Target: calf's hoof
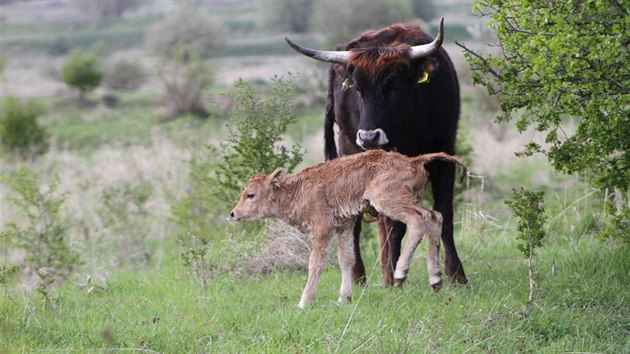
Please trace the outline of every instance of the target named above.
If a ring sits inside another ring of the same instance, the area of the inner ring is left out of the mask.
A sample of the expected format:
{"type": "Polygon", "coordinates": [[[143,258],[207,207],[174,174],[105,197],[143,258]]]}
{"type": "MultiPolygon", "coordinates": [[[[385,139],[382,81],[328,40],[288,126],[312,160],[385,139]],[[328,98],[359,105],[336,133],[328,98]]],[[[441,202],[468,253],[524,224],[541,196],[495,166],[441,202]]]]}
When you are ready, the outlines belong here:
{"type": "Polygon", "coordinates": [[[402,288],[404,283],[406,279],[406,277],[404,278],[396,278],[395,277],[393,286],[397,288],[402,288]]]}
{"type": "Polygon", "coordinates": [[[431,285],[433,289],[436,293],[440,291],[442,286],[442,282],[441,280],[436,283],[432,284],[431,285]]]}
{"type": "Polygon", "coordinates": [[[345,303],[351,304],[352,302],[351,297],[339,297],[337,301],[337,304],[341,306],[342,305],[345,303]]]}

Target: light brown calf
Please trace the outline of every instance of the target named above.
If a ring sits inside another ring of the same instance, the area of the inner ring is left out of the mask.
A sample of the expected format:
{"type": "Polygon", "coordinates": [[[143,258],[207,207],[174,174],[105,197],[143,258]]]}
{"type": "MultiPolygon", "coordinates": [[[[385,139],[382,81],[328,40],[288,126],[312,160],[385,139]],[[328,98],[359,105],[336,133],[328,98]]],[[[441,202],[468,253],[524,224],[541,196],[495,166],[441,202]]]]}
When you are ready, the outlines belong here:
{"type": "Polygon", "coordinates": [[[312,250],[310,255],[308,280],[298,306],[302,308],[313,300],[321,273],[324,267],[327,248],[335,232],[338,237],[338,255],[342,276],[339,301],[350,300],[352,289],[352,269],[354,261],[354,245],[352,229],[361,214],[373,208],[392,219],[405,223],[409,232],[409,238],[395,268],[395,281],[399,286],[406,278],[410,261],[414,251],[425,233],[429,236],[427,264],[430,284],[437,290],[441,284],[441,275],[438,256],[442,223],[441,213],[420,207],[418,203],[428,179],[428,173],[424,167],[425,163],[435,159],[451,161],[463,166],[458,158],[442,153],[428,154],[410,158],[398,153],[374,150],[335,159],[310,167],[293,176],[286,176],[285,169],[279,168],[269,175],[255,175],[247,182],[241,199],[230,215],[237,221],[273,218],[282,220],[303,232],[312,234],[312,250]]]}

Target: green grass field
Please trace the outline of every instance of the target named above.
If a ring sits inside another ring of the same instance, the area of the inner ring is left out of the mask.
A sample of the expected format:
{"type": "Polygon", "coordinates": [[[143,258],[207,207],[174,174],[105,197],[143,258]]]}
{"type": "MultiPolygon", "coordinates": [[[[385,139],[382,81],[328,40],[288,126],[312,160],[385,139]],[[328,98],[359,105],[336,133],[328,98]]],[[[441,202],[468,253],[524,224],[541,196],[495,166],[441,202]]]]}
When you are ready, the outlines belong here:
{"type": "MultiPolygon", "coordinates": [[[[266,273],[248,271],[248,263],[267,246],[260,230],[224,221],[237,200],[223,200],[209,207],[214,215],[198,214],[211,238],[206,261],[209,267],[205,287],[182,255],[181,235],[189,231],[175,220],[174,205],[192,192],[191,159],[212,150],[204,150],[206,145],[221,146],[230,123],[223,108],[209,104],[210,117],[183,116],[169,122],[160,122],[164,98],[156,86],[140,92],[116,92],[117,104],[107,108],[99,90],[88,95],[89,104],[79,108],[69,92],[52,92],[36,99],[46,112],[39,120],[51,136],[51,151],[33,161],[20,161],[0,156],[0,175],[12,176],[21,166],[38,175],[43,190],[59,175],[59,192],[67,196],[61,212],[68,218],[68,241],[81,260],[67,280],[43,287],[28,262],[26,252],[0,233],[0,267],[19,265],[20,273],[6,276],[0,268],[0,353],[47,352],[79,353],[108,352],[395,353],[518,353],[630,353],[630,247],[620,239],[599,240],[598,233],[614,210],[609,206],[612,192],[585,184],[583,176],[567,176],[553,172],[543,156],[520,159],[513,156],[530,137],[492,123],[493,104],[479,88],[474,88],[461,54],[456,54],[462,92],[459,146],[466,151],[472,174],[458,189],[455,223],[457,247],[469,280],[469,285],[446,285],[436,294],[428,284],[425,262],[426,242],[420,243],[404,289],[383,287],[378,263],[379,247],[373,226],[368,226],[361,246],[368,274],[368,286],[354,285],[352,303],[337,304],[341,273],[335,264],[329,264],[320,281],[315,302],[302,311],[296,307],[308,275],[304,269],[276,269],[266,273]],[[535,256],[536,294],[531,313],[527,311],[529,280],[526,259],[517,248],[516,221],[504,202],[518,186],[546,191],[547,238],[535,256]]],[[[56,56],[74,47],[87,49],[99,42],[104,57],[118,51],[141,51],[144,28],[156,18],[144,15],[104,20],[96,30],[88,22],[2,22],[0,46],[7,54],[7,80],[28,72],[21,84],[50,71],[56,56]]],[[[211,15],[222,19],[233,35],[218,59],[217,70],[267,69],[279,53],[291,53],[279,34],[262,31],[255,2],[234,5],[210,2],[211,15]],[[274,56],[241,57],[262,53],[274,56]]],[[[298,142],[307,151],[301,168],[323,160],[322,134],[325,88],[319,80],[325,80],[325,67],[313,67],[297,79],[299,104],[297,122],[289,126],[286,143],[298,142]]],[[[0,182],[0,232],[12,221],[29,222],[10,199],[10,190],[0,182]]],[[[468,3],[446,2],[436,7],[441,12],[470,12],[468,3]]],[[[295,34],[302,44],[317,46],[325,41],[319,33],[295,34]]],[[[235,88],[218,82],[203,97],[209,101],[235,88]]],[[[470,35],[464,25],[449,24],[450,38],[470,35]]],[[[253,79],[255,89],[269,92],[269,81],[253,79]]]]}
{"type": "MultiPolygon", "coordinates": [[[[571,238],[549,242],[535,260],[539,275],[538,293],[532,315],[526,318],[523,311],[528,289],[526,262],[515,250],[509,231],[489,235],[490,241],[482,248],[475,245],[475,235],[462,235],[458,240],[470,281],[469,286],[448,286],[434,294],[428,285],[422,259],[415,262],[405,289],[381,288],[378,267],[370,268],[369,286],[363,288],[355,285],[352,304],[336,305],[340,275],[335,266],[329,266],[322,278],[315,303],[302,311],[296,306],[305,281],[306,273],[279,271],[263,277],[238,277],[232,274],[217,274],[205,289],[189,277],[173,251],[159,264],[142,270],[117,270],[103,288],[79,288],[71,282],[51,291],[52,304],[48,306],[40,294],[2,296],[0,350],[11,352],[47,350],[78,352],[94,350],[146,350],[162,352],[511,352],[599,352],[620,353],[629,351],[630,309],[628,297],[628,270],[630,266],[630,250],[615,244],[602,243],[589,237],[571,238]]],[[[365,259],[368,266],[375,263],[375,249],[365,259]]]]}

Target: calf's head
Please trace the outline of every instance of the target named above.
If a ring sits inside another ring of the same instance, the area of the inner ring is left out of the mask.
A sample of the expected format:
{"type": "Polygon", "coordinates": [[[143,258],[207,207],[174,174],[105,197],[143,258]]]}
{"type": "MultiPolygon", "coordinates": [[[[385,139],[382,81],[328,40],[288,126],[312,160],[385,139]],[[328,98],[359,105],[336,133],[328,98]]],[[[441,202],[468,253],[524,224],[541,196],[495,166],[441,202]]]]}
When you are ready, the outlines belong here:
{"type": "Polygon", "coordinates": [[[274,172],[269,175],[262,174],[253,176],[247,183],[238,203],[230,214],[233,219],[237,221],[257,220],[263,218],[275,216],[277,212],[278,188],[286,176],[286,170],[283,168],[277,168],[274,172]]]}

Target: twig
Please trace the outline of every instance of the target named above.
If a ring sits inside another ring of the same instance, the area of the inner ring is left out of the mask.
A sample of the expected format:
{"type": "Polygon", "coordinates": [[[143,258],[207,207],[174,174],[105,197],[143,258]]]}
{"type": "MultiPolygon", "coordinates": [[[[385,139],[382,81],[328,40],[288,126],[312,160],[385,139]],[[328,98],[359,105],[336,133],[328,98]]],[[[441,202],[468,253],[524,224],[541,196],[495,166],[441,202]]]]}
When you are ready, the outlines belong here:
{"type": "Polygon", "coordinates": [[[467,47],[463,44],[462,44],[457,41],[454,43],[478,59],[482,61],[483,64],[487,67],[488,71],[496,77],[500,79],[503,79],[503,77],[500,73],[496,72],[488,62],[486,58],[483,57],[467,47]]]}

